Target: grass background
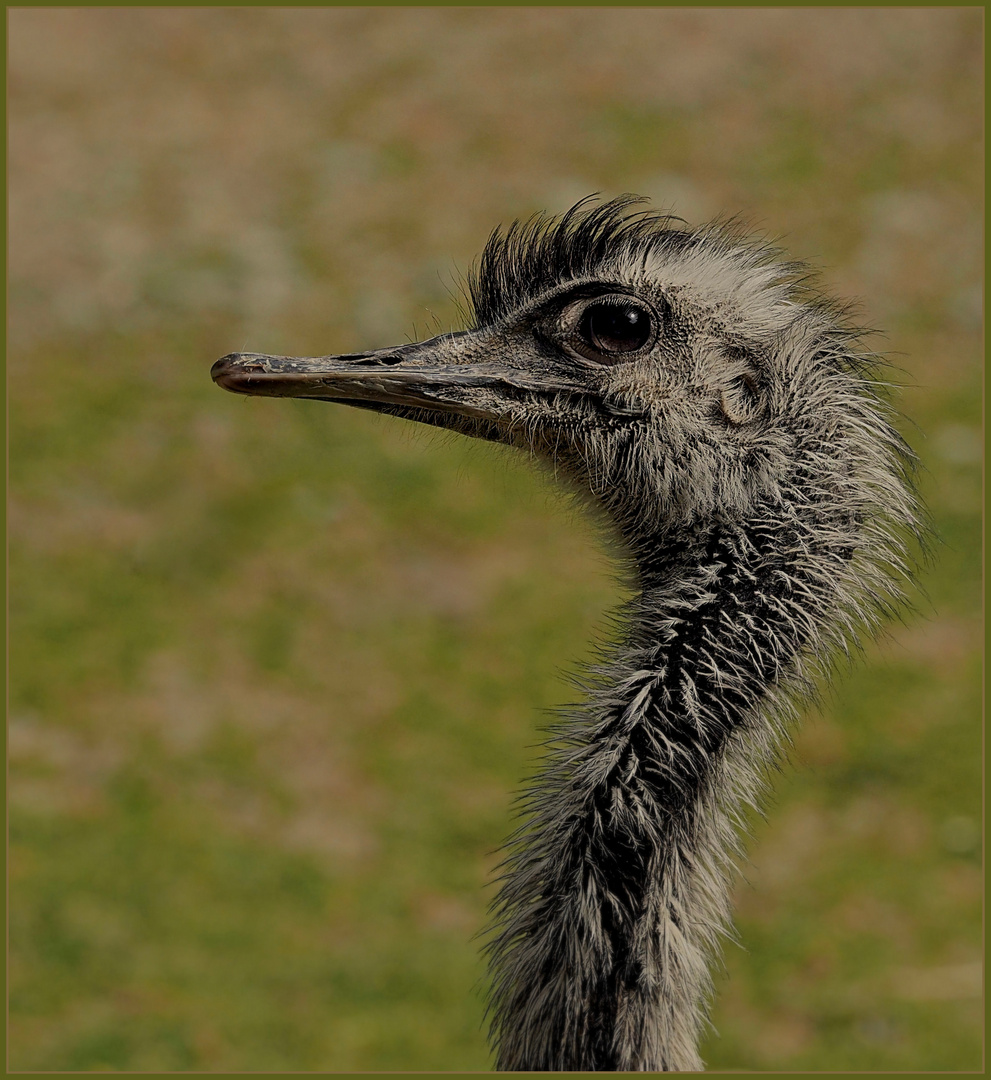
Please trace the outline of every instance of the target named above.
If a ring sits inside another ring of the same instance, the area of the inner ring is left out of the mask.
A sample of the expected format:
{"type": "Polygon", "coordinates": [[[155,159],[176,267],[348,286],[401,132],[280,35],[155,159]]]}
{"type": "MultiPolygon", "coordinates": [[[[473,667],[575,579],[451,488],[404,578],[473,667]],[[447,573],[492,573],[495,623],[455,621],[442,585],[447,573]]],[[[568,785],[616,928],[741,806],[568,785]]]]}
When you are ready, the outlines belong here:
{"type": "Polygon", "coordinates": [[[739,211],[824,269],[832,290],[859,298],[897,366],[906,434],[925,462],[921,482],[942,540],[914,614],[850,673],[802,728],[735,894],[741,947],[729,947],[705,1058],[714,1069],[979,1069],[981,1058],[980,430],[982,19],[981,9],[17,9],[8,10],[10,101],[10,1066],[16,1070],[486,1069],[481,964],[471,935],[482,925],[498,843],[510,827],[512,790],[530,765],[542,710],[570,697],[560,673],[584,654],[619,595],[590,524],[513,455],[320,403],[234,399],[210,385],[209,363],[232,349],[307,354],[381,347],[456,321],[450,285],[496,223],[543,209],[559,212],[588,192],[639,191],[690,220],[739,211]]]}

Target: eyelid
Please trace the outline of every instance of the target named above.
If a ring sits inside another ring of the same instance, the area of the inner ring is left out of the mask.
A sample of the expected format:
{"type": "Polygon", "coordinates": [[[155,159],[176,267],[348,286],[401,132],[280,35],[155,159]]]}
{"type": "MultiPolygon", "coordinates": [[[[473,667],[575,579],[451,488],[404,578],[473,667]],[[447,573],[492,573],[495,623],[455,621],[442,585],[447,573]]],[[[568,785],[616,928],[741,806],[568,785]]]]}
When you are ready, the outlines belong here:
{"type": "Polygon", "coordinates": [[[631,303],[638,303],[650,312],[651,306],[643,302],[632,293],[611,290],[607,292],[576,297],[564,305],[558,317],[558,323],[565,332],[574,333],[589,308],[597,304],[610,304],[617,307],[631,303]]]}

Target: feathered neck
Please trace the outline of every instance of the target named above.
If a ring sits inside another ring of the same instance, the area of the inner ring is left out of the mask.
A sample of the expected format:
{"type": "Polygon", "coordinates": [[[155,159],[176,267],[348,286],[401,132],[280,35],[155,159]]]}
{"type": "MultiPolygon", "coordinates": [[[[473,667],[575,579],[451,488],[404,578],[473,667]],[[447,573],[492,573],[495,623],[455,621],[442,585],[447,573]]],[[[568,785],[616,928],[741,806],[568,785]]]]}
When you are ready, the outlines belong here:
{"type": "Polygon", "coordinates": [[[512,839],[495,911],[496,930],[489,947],[493,977],[491,1008],[499,1068],[510,1070],[701,1070],[697,1048],[711,986],[708,970],[729,923],[728,892],[732,859],[738,851],[741,809],[756,799],[767,764],[777,755],[788,698],[803,681],[804,661],[820,649],[818,628],[836,621],[839,605],[837,582],[852,550],[839,533],[833,550],[826,550],[782,507],[765,507],[743,522],[714,521],[662,535],[631,535],[627,538],[636,560],[641,594],[629,605],[627,629],[605,663],[590,674],[586,703],[557,726],[544,768],[526,795],[526,821],[512,839]]]}

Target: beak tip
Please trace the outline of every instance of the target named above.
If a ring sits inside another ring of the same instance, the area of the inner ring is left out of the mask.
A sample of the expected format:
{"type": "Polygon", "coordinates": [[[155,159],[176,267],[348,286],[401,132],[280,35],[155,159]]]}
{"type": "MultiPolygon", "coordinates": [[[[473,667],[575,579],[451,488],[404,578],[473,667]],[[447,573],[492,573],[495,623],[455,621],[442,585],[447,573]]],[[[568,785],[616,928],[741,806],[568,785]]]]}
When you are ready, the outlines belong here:
{"type": "Polygon", "coordinates": [[[230,364],[237,356],[237,354],[228,354],[214,362],[210,370],[212,380],[217,381],[228,369],[230,364]]]}
{"type": "Polygon", "coordinates": [[[253,372],[257,373],[263,371],[264,367],[260,362],[266,359],[262,354],[240,353],[230,353],[217,360],[211,367],[211,376],[214,382],[224,389],[242,393],[249,392],[245,387],[245,378],[253,372]]]}

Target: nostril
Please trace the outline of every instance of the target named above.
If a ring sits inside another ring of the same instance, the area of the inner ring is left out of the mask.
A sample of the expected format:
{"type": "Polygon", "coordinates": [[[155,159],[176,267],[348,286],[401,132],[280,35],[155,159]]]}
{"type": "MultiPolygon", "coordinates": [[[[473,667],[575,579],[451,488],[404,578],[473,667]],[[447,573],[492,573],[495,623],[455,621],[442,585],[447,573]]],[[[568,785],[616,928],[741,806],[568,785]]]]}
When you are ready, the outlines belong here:
{"type": "Polygon", "coordinates": [[[392,354],[391,355],[353,356],[343,356],[339,359],[349,361],[353,361],[356,366],[392,366],[402,362],[402,358],[400,355],[392,354]]]}

